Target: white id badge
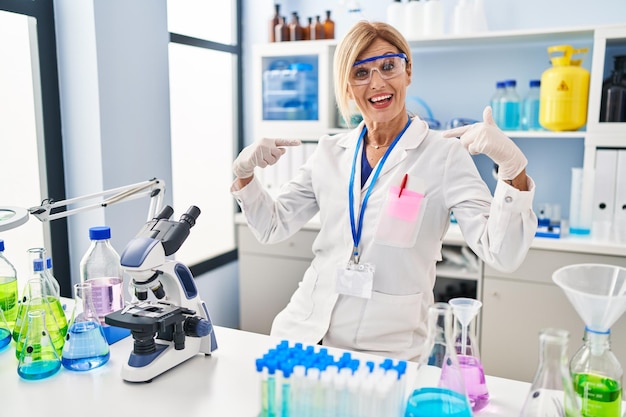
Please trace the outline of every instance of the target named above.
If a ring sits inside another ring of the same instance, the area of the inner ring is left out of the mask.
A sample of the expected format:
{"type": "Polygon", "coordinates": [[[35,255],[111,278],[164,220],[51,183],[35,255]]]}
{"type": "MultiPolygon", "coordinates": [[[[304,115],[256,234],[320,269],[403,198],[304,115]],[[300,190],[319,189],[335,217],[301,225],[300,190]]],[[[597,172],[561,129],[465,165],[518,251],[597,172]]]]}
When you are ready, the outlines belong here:
{"type": "Polygon", "coordinates": [[[338,268],[337,272],[336,287],[336,293],[370,299],[372,294],[374,270],[375,270],[374,266],[366,263],[364,264],[357,264],[350,262],[346,267],[338,268]]]}

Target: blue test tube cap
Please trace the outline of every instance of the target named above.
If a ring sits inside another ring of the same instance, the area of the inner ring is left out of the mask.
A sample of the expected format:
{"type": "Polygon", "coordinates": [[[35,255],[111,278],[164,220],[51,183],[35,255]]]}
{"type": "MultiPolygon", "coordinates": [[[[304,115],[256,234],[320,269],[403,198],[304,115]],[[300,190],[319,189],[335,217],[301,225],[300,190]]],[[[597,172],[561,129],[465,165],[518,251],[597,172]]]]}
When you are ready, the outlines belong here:
{"type": "Polygon", "coordinates": [[[389,358],[387,358],[383,360],[383,361],[380,365],[380,367],[384,369],[386,371],[392,368],[393,366],[393,360],[389,358]]]}
{"type": "Polygon", "coordinates": [[[372,361],[368,361],[367,360],[366,365],[368,368],[370,373],[374,371],[375,365],[376,364],[372,361]]]}
{"type": "Polygon", "coordinates": [[[265,361],[263,359],[259,358],[255,360],[255,363],[257,372],[262,372],[263,369],[265,365],[265,361]]]}

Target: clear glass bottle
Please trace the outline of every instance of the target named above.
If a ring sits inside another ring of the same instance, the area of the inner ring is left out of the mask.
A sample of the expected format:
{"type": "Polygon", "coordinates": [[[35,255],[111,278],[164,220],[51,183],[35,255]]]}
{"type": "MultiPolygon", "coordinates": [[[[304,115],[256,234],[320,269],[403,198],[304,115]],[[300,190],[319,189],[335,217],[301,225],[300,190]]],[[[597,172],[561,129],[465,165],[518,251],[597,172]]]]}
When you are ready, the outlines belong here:
{"type": "MultiPolygon", "coordinates": [[[[15,268],[11,262],[4,256],[5,245],[4,240],[0,239],[0,309],[2,309],[7,326],[10,332],[13,329],[17,315],[18,307],[18,292],[17,273],[15,268]]],[[[0,341],[3,335],[0,333],[0,341]]]]}
{"type": "Polygon", "coordinates": [[[580,400],[575,394],[570,374],[567,365],[568,358],[567,349],[569,334],[566,330],[549,328],[541,330],[539,337],[539,364],[519,417],[564,417],[580,417],[580,400]]]}
{"type": "Polygon", "coordinates": [[[92,288],[93,303],[101,323],[104,324],[104,318],[107,314],[122,309],[124,305],[123,292],[123,272],[120,261],[120,257],[111,244],[111,231],[109,226],[97,226],[89,229],[89,237],[92,242],[80,261],[80,274],[81,282],[89,281],[92,288]]]}
{"type": "Polygon", "coordinates": [[[335,35],[335,23],[331,18],[331,10],[326,10],[326,17],[324,21],[324,38],[327,39],[334,39],[335,35]]]}
{"type": "Polygon", "coordinates": [[[63,366],[67,369],[75,371],[87,371],[101,366],[108,362],[110,355],[109,347],[92,300],[92,290],[89,281],[74,285],[74,297],[75,303],[64,345],[61,360],[63,366]]]}
{"type": "Polygon", "coordinates": [[[540,80],[530,80],[529,85],[529,89],[523,101],[522,111],[521,126],[522,130],[534,131],[543,130],[543,129],[539,122],[540,92],[540,80]]]}
{"type": "Polygon", "coordinates": [[[472,413],[454,345],[453,326],[453,314],[451,306],[447,303],[436,303],[428,308],[428,329],[423,351],[420,357],[418,365],[415,389],[408,399],[405,417],[427,417],[438,416],[471,417],[472,413]]]}
{"type": "Polygon", "coordinates": [[[516,89],[516,80],[505,80],[505,93],[501,101],[501,110],[503,117],[502,124],[498,126],[503,130],[516,130],[520,129],[520,119],[521,101],[516,89]]]}
{"type": "Polygon", "coordinates": [[[61,367],[60,357],[55,347],[47,326],[46,319],[46,311],[39,309],[33,309],[28,311],[27,322],[27,331],[20,340],[21,349],[18,355],[18,363],[17,372],[20,377],[27,380],[40,380],[51,376],[58,372],[61,367]]]}
{"type": "Polygon", "coordinates": [[[622,384],[623,370],[619,362],[611,350],[610,341],[610,331],[598,332],[585,327],[584,344],[573,357],[569,365],[575,391],[582,401],[582,417],[600,416],[607,417],[621,417],[622,384]]]}
{"type": "Polygon", "coordinates": [[[477,317],[482,306],[481,302],[475,299],[462,297],[458,297],[449,300],[448,302],[452,307],[454,315],[454,325],[455,347],[461,371],[463,375],[472,411],[476,412],[484,408],[489,403],[489,395],[483,368],[478,347],[478,342],[476,332],[476,327],[477,317]]]}
{"type": "Polygon", "coordinates": [[[506,86],[504,81],[497,81],[496,84],[496,89],[490,100],[490,104],[492,108],[492,114],[495,122],[498,127],[501,127],[503,124],[504,117],[501,104],[505,93],[506,86]]]}

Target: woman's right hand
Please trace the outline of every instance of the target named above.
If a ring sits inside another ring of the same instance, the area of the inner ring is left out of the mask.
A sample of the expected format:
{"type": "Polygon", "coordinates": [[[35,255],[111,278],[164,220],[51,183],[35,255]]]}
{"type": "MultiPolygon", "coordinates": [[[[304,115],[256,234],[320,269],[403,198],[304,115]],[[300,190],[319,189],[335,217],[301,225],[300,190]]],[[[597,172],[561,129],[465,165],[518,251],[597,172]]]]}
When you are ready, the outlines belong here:
{"type": "Polygon", "coordinates": [[[236,177],[242,179],[252,177],[254,173],[254,168],[258,166],[262,168],[275,164],[278,160],[286,151],[285,146],[299,146],[302,142],[298,139],[276,139],[264,138],[248,146],[243,149],[233,163],[233,171],[236,177]]]}

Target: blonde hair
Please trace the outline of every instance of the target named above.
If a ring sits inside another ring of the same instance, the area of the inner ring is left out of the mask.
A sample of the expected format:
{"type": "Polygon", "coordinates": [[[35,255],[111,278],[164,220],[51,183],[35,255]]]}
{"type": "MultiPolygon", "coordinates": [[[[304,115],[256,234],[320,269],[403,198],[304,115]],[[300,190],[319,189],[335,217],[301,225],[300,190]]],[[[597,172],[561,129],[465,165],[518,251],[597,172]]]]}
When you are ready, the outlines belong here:
{"type": "Polygon", "coordinates": [[[383,22],[377,22],[359,21],[353,26],[340,42],[335,50],[333,66],[334,72],[334,89],[336,102],[340,113],[348,124],[350,123],[350,117],[348,87],[348,79],[350,71],[358,56],[372,44],[376,39],[381,39],[389,43],[398,49],[402,53],[406,54],[408,59],[406,68],[410,72],[411,64],[411,53],[409,44],[400,32],[392,26],[383,22]]]}

